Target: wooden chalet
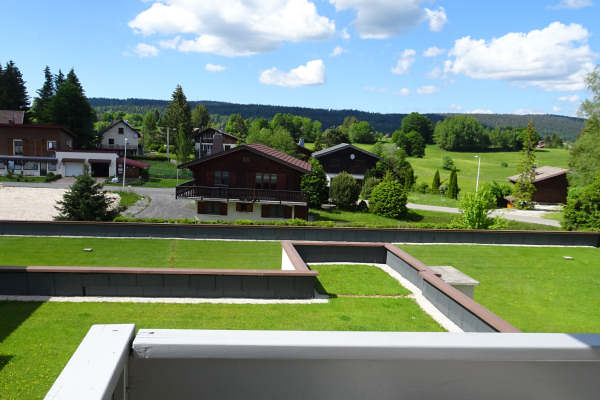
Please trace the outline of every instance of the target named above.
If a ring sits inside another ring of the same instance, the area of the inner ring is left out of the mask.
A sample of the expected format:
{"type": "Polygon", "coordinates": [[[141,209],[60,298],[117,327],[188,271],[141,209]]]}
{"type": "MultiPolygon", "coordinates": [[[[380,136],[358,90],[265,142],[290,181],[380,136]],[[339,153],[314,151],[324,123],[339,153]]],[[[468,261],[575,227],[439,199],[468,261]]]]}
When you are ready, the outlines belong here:
{"type": "Polygon", "coordinates": [[[176,187],[176,198],[196,199],[199,219],[268,219],[297,218],[308,219],[308,208],[306,200],[300,190],[301,177],[311,171],[311,164],[259,143],[242,145],[197,159],[178,167],[191,169],[194,179],[176,187]]]}
{"type": "MultiPolygon", "coordinates": [[[[568,185],[567,175],[570,170],[549,166],[544,166],[535,168],[535,179],[533,183],[536,189],[532,200],[538,203],[561,203],[565,204],[567,199],[568,185]]],[[[521,175],[515,175],[508,178],[509,182],[516,183],[520,176],[521,175]]]]}
{"type": "Polygon", "coordinates": [[[195,129],[192,136],[194,143],[195,158],[202,158],[210,155],[216,153],[234,148],[242,140],[235,136],[211,127],[210,127],[203,130],[195,129]]]}
{"type": "Polygon", "coordinates": [[[375,167],[380,158],[376,155],[359,148],[350,144],[342,143],[337,145],[312,153],[313,158],[317,159],[322,165],[327,176],[328,182],[340,173],[344,171],[350,174],[362,185],[366,171],[375,167]]]}

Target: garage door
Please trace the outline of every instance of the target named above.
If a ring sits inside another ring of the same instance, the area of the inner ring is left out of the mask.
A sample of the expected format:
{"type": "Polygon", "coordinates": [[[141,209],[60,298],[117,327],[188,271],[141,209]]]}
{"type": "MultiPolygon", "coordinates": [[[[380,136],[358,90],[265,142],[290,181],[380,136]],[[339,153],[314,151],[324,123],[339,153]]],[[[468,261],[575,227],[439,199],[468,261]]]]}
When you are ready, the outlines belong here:
{"type": "Polygon", "coordinates": [[[65,176],[78,176],[83,174],[83,163],[69,162],[65,162],[65,176]]]}

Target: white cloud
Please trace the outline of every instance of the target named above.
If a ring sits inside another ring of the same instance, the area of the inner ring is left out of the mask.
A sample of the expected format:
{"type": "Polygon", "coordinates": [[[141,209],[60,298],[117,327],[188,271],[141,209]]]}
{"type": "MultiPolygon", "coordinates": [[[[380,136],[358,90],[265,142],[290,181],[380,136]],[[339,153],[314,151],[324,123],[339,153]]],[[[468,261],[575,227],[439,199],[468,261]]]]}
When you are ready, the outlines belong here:
{"type": "MultiPolygon", "coordinates": [[[[177,49],[186,52],[204,52],[227,56],[244,56],[271,51],[281,46],[283,42],[299,42],[309,40],[323,40],[332,37],[335,32],[335,21],[318,14],[315,4],[308,0],[221,0],[217,2],[202,0],[153,0],[152,5],[129,22],[129,26],[137,33],[145,35],[188,35],[187,39],[173,42],[177,49]]],[[[165,40],[164,44],[168,46],[170,41],[165,40]]]]}
{"type": "Polygon", "coordinates": [[[181,36],[177,36],[173,38],[166,40],[162,40],[158,42],[159,46],[166,49],[176,49],[181,40],[181,36]]]}
{"type": "Polygon", "coordinates": [[[403,88],[398,91],[397,91],[393,93],[399,95],[403,96],[407,96],[410,95],[411,92],[410,89],[406,88],[403,88]]]}
{"type": "Polygon", "coordinates": [[[429,21],[429,27],[431,31],[436,32],[440,32],[443,28],[447,21],[447,16],[444,7],[439,7],[438,10],[431,10],[425,7],[426,16],[429,21]]]}
{"type": "Polygon", "coordinates": [[[537,86],[549,91],[570,91],[584,89],[584,77],[594,69],[596,55],[591,50],[587,42],[589,31],[578,24],[564,25],[558,21],[541,30],[534,30],[528,33],[509,33],[499,38],[494,38],[489,41],[473,39],[469,36],[458,39],[449,54],[450,59],[446,61],[445,72],[465,75],[475,79],[505,80],[523,86],[537,86]]]}
{"type": "Polygon", "coordinates": [[[302,65],[289,71],[290,72],[281,71],[274,67],[262,72],[259,78],[260,82],[267,85],[274,85],[286,87],[295,87],[309,85],[319,85],[325,83],[325,67],[323,62],[321,59],[309,61],[306,65],[302,65]]]}
{"type": "Polygon", "coordinates": [[[387,38],[405,33],[416,26],[424,20],[425,16],[425,12],[420,6],[423,0],[329,0],[335,7],[337,11],[352,9],[356,11],[356,18],[353,22],[354,28],[361,38],[380,39],[387,38]]]}
{"type": "Polygon", "coordinates": [[[227,69],[227,67],[220,65],[213,64],[207,63],[205,66],[205,70],[211,72],[219,72],[223,71],[227,69]]]}
{"type": "Polygon", "coordinates": [[[447,51],[445,49],[436,47],[437,46],[433,46],[431,47],[430,47],[423,52],[423,56],[426,57],[435,57],[443,54],[447,51]]]}
{"type": "Polygon", "coordinates": [[[450,107],[451,110],[458,111],[462,110],[463,107],[459,105],[453,104],[451,104],[450,107]]]}
{"type": "Polygon", "coordinates": [[[385,93],[389,90],[386,88],[380,88],[372,86],[365,86],[364,89],[365,91],[370,92],[385,93]]]}
{"type": "Polygon", "coordinates": [[[560,112],[562,110],[561,107],[555,106],[553,106],[552,111],[556,113],[560,112]]]}
{"type": "Polygon", "coordinates": [[[437,79],[441,77],[442,77],[443,73],[441,68],[436,66],[430,71],[426,73],[426,77],[430,79],[437,79]]]}
{"type": "Polygon", "coordinates": [[[346,50],[340,46],[336,46],[329,55],[331,57],[336,57],[348,51],[346,50]]]}
{"type": "Polygon", "coordinates": [[[399,58],[397,62],[396,66],[391,68],[391,72],[395,74],[405,74],[409,71],[411,66],[412,66],[416,59],[416,51],[413,49],[406,49],[399,58]]]}
{"type": "Polygon", "coordinates": [[[343,29],[340,35],[341,35],[342,38],[348,40],[346,39],[350,39],[351,36],[350,35],[347,30],[347,28],[343,28],[343,29]]]}
{"type": "Polygon", "coordinates": [[[522,115],[528,115],[545,114],[544,112],[537,110],[528,109],[524,108],[521,108],[514,111],[513,114],[522,115]]]}
{"type": "Polygon", "coordinates": [[[440,91],[440,88],[437,87],[432,85],[425,85],[427,86],[422,86],[417,89],[417,93],[419,94],[423,94],[427,95],[428,94],[432,94],[436,93],[440,91]]]}
{"type": "Polygon", "coordinates": [[[473,110],[467,111],[464,113],[471,114],[493,114],[493,111],[490,109],[475,109],[473,110]]]}
{"type": "Polygon", "coordinates": [[[134,53],[140,57],[151,57],[159,55],[159,51],[155,46],[144,43],[140,43],[134,48],[134,53]]]}
{"type": "Polygon", "coordinates": [[[586,7],[594,5],[592,4],[594,3],[590,0],[562,0],[558,3],[550,8],[561,9],[577,9],[586,7]]]}
{"type": "Polygon", "coordinates": [[[574,94],[572,95],[568,95],[562,96],[557,98],[558,101],[565,102],[569,102],[574,103],[579,101],[580,99],[580,97],[578,95],[574,94]]]}

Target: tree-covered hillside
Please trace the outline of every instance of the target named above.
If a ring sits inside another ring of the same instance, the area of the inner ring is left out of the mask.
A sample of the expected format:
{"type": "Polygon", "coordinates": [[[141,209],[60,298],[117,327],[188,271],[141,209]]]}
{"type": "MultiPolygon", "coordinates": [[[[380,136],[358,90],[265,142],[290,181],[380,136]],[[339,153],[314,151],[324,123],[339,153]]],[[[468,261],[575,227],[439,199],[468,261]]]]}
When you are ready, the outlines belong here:
{"type": "MultiPolygon", "coordinates": [[[[238,113],[245,119],[250,118],[261,118],[271,119],[276,113],[286,113],[301,116],[320,121],[325,128],[341,125],[345,117],[354,115],[358,120],[369,122],[373,128],[381,132],[390,134],[401,127],[401,121],[408,114],[387,114],[366,112],[357,110],[339,110],[252,104],[240,104],[211,101],[189,101],[190,107],[193,108],[199,104],[205,105],[210,114],[225,116],[238,113]]],[[[556,134],[567,140],[573,141],[581,131],[584,123],[584,119],[554,115],[524,115],[502,114],[472,114],[482,125],[489,128],[500,127],[508,127],[519,128],[526,127],[529,121],[533,120],[537,131],[541,136],[556,134]]],[[[97,112],[101,114],[106,111],[123,111],[129,113],[145,113],[150,110],[157,109],[162,113],[168,104],[167,100],[138,99],[132,98],[127,99],[89,98],[90,102],[97,112]]],[[[454,114],[425,114],[435,123],[454,114]]]]}

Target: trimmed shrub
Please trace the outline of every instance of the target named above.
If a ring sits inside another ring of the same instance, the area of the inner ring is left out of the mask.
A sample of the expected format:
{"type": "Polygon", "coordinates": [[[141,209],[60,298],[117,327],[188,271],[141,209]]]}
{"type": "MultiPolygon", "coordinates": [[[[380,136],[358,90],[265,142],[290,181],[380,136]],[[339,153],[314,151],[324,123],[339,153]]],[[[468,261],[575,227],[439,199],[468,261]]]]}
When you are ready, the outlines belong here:
{"type": "Polygon", "coordinates": [[[569,191],[567,203],[564,209],[564,215],[565,227],[569,230],[573,230],[580,229],[585,230],[600,231],[600,174],[597,175],[592,184],[582,187],[573,188],[569,191]]]}
{"type": "Polygon", "coordinates": [[[414,186],[414,190],[419,193],[423,193],[424,194],[430,192],[428,183],[422,182],[414,186]]]}
{"type": "Polygon", "coordinates": [[[455,169],[455,165],[453,160],[450,156],[446,155],[444,155],[442,161],[442,165],[443,169],[452,171],[453,170],[455,169]]]}
{"type": "Polygon", "coordinates": [[[381,180],[377,178],[373,177],[369,177],[364,180],[361,190],[360,195],[361,200],[362,199],[369,199],[373,189],[381,182],[381,180]]]}
{"type": "Polygon", "coordinates": [[[440,177],[439,170],[436,170],[436,172],[433,178],[431,188],[431,193],[434,194],[438,194],[441,182],[440,181],[440,177]]]}
{"type": "Polygon", "coordinates": [[[399,182],[394,179],[391,174],[387,174],[383,181],[372,190],[370,201],[370,211],[375,214],[392,218],[400,218],[405,216],[407,212],[406,204],[407,202],[407,194],[405,188],[399,182]]]}
{"type": "Polygon", "coordinates": [[[459,189],[457,181],[457,174],[456,170],[452,170],[451,174],[449,179],[448,188],[446,192],[446,197],[454,199],[457,199],[460,189],[459,189]]]}
{"type": "Polygon", "coordinates": [[[310,158],[311,168],[311,172],[303,176],[301,180],[301,190],[304,194],[310,207],[319,207],[328,200],[327,178],[323,168],[317,159],[310,158]]]}
{"type": "Polygon", "coordinates": [[[348,172],[342,172],[331,180],[330,185],[329,196],[333,202],[341,209],[354,209],[360,192],[360,187],[354,178],[348,172]]]}

